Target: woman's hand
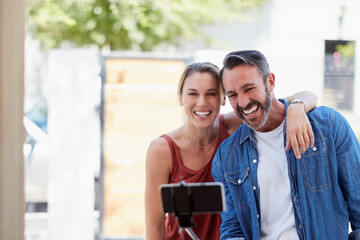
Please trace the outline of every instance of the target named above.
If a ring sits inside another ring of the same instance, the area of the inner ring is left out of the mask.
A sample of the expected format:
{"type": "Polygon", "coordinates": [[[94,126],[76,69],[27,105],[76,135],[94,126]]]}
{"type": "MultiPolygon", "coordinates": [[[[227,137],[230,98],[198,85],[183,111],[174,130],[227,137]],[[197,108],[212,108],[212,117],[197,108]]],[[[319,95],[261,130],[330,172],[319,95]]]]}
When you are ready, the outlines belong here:
{"type": "Polygon", "coordinates": [[[300,103],[290,104],[287,110],[286,125],[286,146],[285,151],[288,151],[292,147],[295,155],[297,159],[300,159],[302,154],[311,146],[311,148],[314,144],[314,137],[312,129],[309,121],[307,116],[305,112],[305,108],[304,104],[300,103]]]}

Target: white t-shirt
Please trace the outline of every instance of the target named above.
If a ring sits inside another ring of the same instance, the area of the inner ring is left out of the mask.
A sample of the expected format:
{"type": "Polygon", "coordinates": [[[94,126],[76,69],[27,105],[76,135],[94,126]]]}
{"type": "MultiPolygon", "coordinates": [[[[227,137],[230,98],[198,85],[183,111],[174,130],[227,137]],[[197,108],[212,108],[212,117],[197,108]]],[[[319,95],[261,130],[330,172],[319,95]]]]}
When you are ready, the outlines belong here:
{"type": "Polygon", "coordinates": [[[257,146],[259,155],[258,170],[258,180],[260,191],[261,232],[261,239],[270,240],[298,240],[299,238],[296,230],[294,213],[290,190],[290,181],[288,173],[288,166],[284,146],[283,129],[284,121],[281,125],[272,131],[268,132],[255,132],[255,136],[257,140],[257,146]]]}

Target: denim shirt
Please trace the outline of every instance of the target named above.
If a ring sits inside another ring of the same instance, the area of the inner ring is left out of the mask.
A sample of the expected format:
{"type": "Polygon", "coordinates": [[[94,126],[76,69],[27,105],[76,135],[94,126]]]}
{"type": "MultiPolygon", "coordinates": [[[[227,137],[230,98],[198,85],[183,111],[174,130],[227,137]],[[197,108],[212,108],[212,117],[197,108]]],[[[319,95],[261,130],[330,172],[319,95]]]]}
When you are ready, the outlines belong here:
{"type": "MultiPolygon", "coordinates": [[[[326,107],[317,107],[307,115],[311,124],[315,141],[314,146],[310,148],[297,161],[292,149],[286,152],[291,190],[291,198],[294,210],[296,229],[300,239],[317,240],[342,240],[348,239],[360,240],[360,144],[348,123],[343,116],[334,110],[326,107]],[[349,222],[351,223],[352,232],[349,236],[349,222]]],[[[244,123],[234,134],[224,141],[218,149],[213,160],[212,171],[215,181],[223,183],[225,188],[226,202],[226,211],[222,213],[222,223],[220,228],[221,234],[220,239],[260,239],[261,219],[259,200],[260,191],[258,186],[257,171],[259,155],[257,149],[254,132],[244,123]]],[[[284,100],[286,110],[289,103],[284,100]]],[[[287,138],[284,133],[284,144],[287,138]]]]}

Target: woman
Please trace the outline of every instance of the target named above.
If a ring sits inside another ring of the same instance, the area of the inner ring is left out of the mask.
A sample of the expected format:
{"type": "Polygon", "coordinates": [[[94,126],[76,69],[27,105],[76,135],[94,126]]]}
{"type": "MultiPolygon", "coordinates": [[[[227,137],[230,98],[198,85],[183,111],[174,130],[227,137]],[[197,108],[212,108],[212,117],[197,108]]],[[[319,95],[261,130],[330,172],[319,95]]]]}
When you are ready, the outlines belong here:
{"type": "MultiPolygon", "coordinates": [[[[211,172],[212,159],[221,142],[231,135],[242,123],[238,116],[233,112],[223,115],[219,115],[221,106],[225,103],[224,91],[219,81],[219,70],[215,65],[206,62],[191,64],[185,69],[180,79],[178,90],[179,103],[184,109],[187,121],[183,126],[152,141],[147,152],[146,167],[145,211],[146,233],[146,240],[173,239],[192,239],[186,234],[180,234],[176,218],[171,215],[165,216],[162,210],[159,185],[169,183],[177,183],[181,180],[188,182],[214,182],[211,172]]],[[[318,100],[313,93],[303,92],[287,98],[288,102],[300,98],[304,104],[291,104],[288,109],[287,126],[287,150],[292,146],[294,150],[303,152],[307,149],[309,145],[313,145],[313,138],[312,131],[304,110],[314,108],[318,100]]],[[[219,239],[219,230],[221,219],[219,214],[202,214],[193,216],[194,224],[193,230],[200,239],[219,239]]]]}

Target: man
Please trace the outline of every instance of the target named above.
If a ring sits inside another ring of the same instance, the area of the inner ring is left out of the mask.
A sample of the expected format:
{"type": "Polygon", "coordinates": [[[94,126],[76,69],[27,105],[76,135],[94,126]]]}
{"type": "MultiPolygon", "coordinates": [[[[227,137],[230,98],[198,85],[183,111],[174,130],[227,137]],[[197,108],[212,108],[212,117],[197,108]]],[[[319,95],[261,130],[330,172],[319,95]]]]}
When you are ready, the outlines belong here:
{"type": "MultiPolygon", "coordinates": [[[[213,160],[212,172],[215,181],[224,183],[226,198],[226,212],[222,213],[221,239],[280,239],[284,240],[295,239],[323,240],[360,239],[360,145],[351,128],[344,118],[335,110],[320,106],[307,114],[314,133],[315,144],[301,155],[301,159],[296,159],[293,150],[285,151],[284,147],[285,137],[284,133],[286,112],[289,102],[277,100],[274,95],[275,77],[270,71],[266,58],[259,51],[237,51],[227,55],[224,60],[224,66],[221,72],[221,80],[233,109],[245,123],[220,146],[213,160]],[[350,220],[352,231],[348,236],[350,220]]],[[[298,100],[291,104],[302,104],[298,100]]]]}

